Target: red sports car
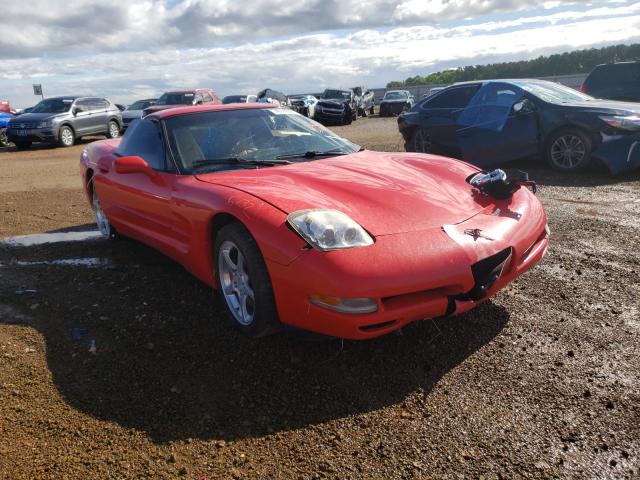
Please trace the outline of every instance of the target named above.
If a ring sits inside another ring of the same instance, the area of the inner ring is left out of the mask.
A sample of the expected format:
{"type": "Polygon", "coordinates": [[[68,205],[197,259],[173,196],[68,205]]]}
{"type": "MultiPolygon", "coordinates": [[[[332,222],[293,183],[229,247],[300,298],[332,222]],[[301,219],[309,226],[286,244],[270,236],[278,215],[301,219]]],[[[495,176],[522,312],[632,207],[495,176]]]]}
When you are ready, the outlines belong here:
{"type": "Polygon", "coordinates": [[[133,124],[122,139],[95,142],[87,146],[81,156],[83,181],[101,232],[110,239],[117,233],[144,242],[171,257],[218,292],[232,322],[242,333],[256,337],[276,330],[285,324],[331,336],[363,340],[385,334],[416,320],[454,315],[471,309],[537,263],[546,252],[548,240],[545,211],[532,192],[460,161],[433,155],[367,151],[293,111],[268,104],[231,104],[168,109],[154,113],[133,124]]]}

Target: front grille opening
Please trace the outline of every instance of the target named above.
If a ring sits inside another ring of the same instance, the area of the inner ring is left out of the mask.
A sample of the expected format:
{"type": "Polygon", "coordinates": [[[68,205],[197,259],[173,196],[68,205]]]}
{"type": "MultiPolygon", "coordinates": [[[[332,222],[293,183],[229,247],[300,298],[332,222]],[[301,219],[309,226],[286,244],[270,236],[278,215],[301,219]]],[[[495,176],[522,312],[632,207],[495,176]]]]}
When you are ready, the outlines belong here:
{"type": "Polygon", "coordinates": [[[387,321],[369,325],[359,327],[360,330],[366,332],[370,332],[386,328],[393,325],[398,322],[396,321],[398,320],[390,320],[392,321],[387,321]]]}
{"type": "Polygon", "coordinates": [[[498,253],[479,261],[472,265],[472,272],[475,284],[473,288],[465,295],[471,300],[477,301],[485,297],[487,292],[495,283],[500,277],[512,255],[512,247],[503,250],[498,253]]]}

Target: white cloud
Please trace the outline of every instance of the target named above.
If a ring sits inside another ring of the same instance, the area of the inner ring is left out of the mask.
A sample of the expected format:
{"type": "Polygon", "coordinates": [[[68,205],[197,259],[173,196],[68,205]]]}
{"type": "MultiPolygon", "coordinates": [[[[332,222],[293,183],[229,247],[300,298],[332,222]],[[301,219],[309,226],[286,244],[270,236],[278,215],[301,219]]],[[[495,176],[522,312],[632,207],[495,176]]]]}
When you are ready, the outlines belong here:
{"type": "MultiPolygon", "coordinates": [[[[375,23],[367,14],[373,7],[383,8],[386,20],[367,28],[342,31],[336,30],[268,39],[248,35],[243,42],[235,40],[247,17],[265,18],[263,30],[277,17],[298,19],[292,26],[325,21],[313,18],[303,21],[298,18],[316,9],[326,13],[326,2],[309,0],[299,3],[281,0],[270,3],[271,9],[266,14],[264,0],[245,6],[241,16],[238,12],[239,2],[225,1],[215,3],[197,1],[183,2],[174,7],[160,1],[132,2],[131,6],[92,11],[86,1],[75,0],[66,7],[69,17],[63,20],[49,9],[33,8],[45,23],[32,26],[38,32],[31,35],[25,26],[23,37],[2,36],[0,48],[7,56],[0,71],[0,97],[8,97],[18,106],[27,106],[36,99],[31,94],[31,82],[43,83],[46,95],[75,93],[104,95],[123,102],[160,93],[168,89],[200,86],[213,88],[221,94],[253,92],[270,85],[288,92],[317,91],[327,86],[383,85],[390,80],[461,65],[520,59],[595,45],[632,42],[640,40],[640,4],[627,2],[601,3],[586,10],[579,5],[566,6],[560,11],[549,5],[530,11],[521,11],[520,4],[493,1],[473,2],[458,0],[414,3],[383,0],[332,4],[336,9],[329,22],[340,28],[349,18],[355,24],[367,25],[375,23]],[[415,16],[459,16],[479,8],[492,11],[517,10],[511,14],[443,26],[407,22],[407,26],[381,29],[402,6],[404,12],[395,22],[403,24],[402,16],[412,11],[415,16]],[[74,32],[80,13],[89,11],[104,15],[102,19],[90,21],[91,29],[74,32]],[[194,35],[182,38],[186,19],[198,12],[207,21],[193,27],[194,35]],[[47,40],[53,42],[52,50],[38,53],[33,46],[47,40]],[[207,30],[215,41],[195,41],[207,30]],[[236,20],[215,26],[214,18],[236,20]],[[70,42],[74,34],[76,39],[66,48],[54,42],[70,42]],[[217,35],[227,40],[223,43],[215,39],[217,35]],[[22,58],[13,51],[25,51],[22,58]],[[111,30],[110,25],[122,26],[111,30]]],[[[10,15],[16,15],[15,1],[8,6],[10,15]]]]}

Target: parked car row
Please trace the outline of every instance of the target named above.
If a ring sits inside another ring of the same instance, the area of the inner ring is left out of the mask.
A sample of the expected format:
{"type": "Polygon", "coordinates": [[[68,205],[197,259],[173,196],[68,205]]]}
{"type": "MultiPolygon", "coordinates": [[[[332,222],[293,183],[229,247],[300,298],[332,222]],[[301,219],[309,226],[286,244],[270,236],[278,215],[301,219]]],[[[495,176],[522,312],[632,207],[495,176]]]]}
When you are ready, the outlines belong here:
{"type": "Polygon", "coordinates": [[[562,85],[542,80],[496,80],[455,84],[421,101],[410,110],[402,113],[398,119],[399,130],[405,141],[405,150],[412,152],[435,153],[461,159],[482,167],[528,157],[538,156],[545,159],[552,168],[565,172],[573,172],[585,169],[594,157],[601,160],[613,174],[640,167],[640,103],[634,103],[597,99],[562,85]]]}
{"type": "Polygon", "coordinates": [[[19,149],[29,148],[33,142],[43,142],[57,144],[61,146],[68,147],[74,144],[76,140],[86,135],[105,135],[112,139],[118,137],[122,128],[122,116],[120,110],[106,98],[94,97],[65,96],[45,99],[40,102],[27,113],[12,118],[8,121],[6,129],[6,140],[14,144],[19,149]]]}

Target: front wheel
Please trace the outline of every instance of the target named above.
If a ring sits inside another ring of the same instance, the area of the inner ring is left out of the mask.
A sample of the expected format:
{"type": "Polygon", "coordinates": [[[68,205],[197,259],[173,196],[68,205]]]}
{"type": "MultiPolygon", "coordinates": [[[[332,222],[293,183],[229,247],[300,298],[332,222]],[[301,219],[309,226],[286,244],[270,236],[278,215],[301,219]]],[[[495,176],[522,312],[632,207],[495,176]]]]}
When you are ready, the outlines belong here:
{"type": "Polygon", "coordinates": [[[431,152],[432,146],[431,136],[426,129],[418,128],[414,132],[412,137],[405,143],[405,150],[408,152],[427,153],[431,152]]]}
{"type": "Polygon", "coordinates": [[[92,196],[92,202],[96,220],[96,224],[103,238],[108,239],[114,239],[116,236],[116,231],[111,225],[108,219],[101,206],[101,203],[94,188],[92,196]]]}
{"type": "Polygon", "coordinates": [[[60,128],[59,136],[59,140],[58,142],[60,146],[65,147],[70,147],[74,145],[75,141],[75,135],[73,131],[70,127],[66,125],[60,128]]]}
{"type": "Polygon", "coordinates": [[[581,171],[587,168],[590,162],[591,158],[592,143],[590,138],[580,130],[572,129],[563,129],[550,137],[546,143],[546,147],[545,156],[548,163],[553,169],[564,172],[574,172],[581,171]]]}
{"type": "Polygon", "coordinates": [[[218,232],[214,246],[215,262],[215,272],[218,283],[218,292],[230,320],[235,328],[248,337],[254,338],[267,335],[278,330],[279,322],[270,278],[262,255],[255,240],[246,228],[239,223],[233,223],[224,227],[218,232]]]}
{"type": "Polygon", "coordinates": [[[0,146],[4,147],[8,147],[10,144],[7,137],[5,128],[1,128],[3,129],[0,129],[0,146]]]}
{"type": "Polygon", "coordinates": [[[108,129],[107,138],[113,139],[118,137],[120,133],[120,128],[117,122],[113,121],[110,121],[108,125],[108,129]]]}

